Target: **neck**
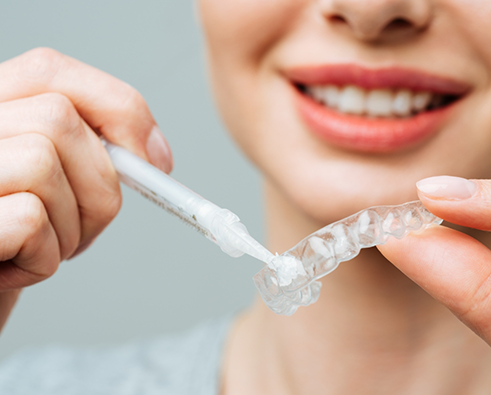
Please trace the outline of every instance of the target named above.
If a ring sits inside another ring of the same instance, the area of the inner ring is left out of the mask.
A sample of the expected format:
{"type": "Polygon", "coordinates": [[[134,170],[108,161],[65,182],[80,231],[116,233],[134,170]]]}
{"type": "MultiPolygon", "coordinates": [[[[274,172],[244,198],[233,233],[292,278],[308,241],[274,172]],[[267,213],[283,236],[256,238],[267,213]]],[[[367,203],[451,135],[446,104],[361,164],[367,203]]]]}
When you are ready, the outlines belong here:
{"type": "MultiPolygon", "coordinates": [[[[226,393],[311,394],[366,393],[367,385],[373,389],[373,393],[389,393],[412,394],[421,383],[426,383],[428,393],[449,393],[449,377],[462,377],[469,380],[468,366],[489,357],[486,345],[449,312],[382,257],[376,249],[363,250],[357,258],[341,264],[337,270],[322,279],[323,286],[319,300],[312,306],[301,308],[291,317],[279,316],[271,312],[258,300],[252,310],[239,321],[227,347],[225,379],[226,393]],[[388,386],[385,392],[380,386],[388,386]],[[457,362],[454,355],[460,355],[457,362]]],[[[315,221],[300,212],[271,185],[266,185],[268,234],[268,245],[271,251],[283,252],[311,233],[325,225],[315,221]]],[[[467,390],[458,386],[466,384],[452,382],[451,391],[467,390]]]]}

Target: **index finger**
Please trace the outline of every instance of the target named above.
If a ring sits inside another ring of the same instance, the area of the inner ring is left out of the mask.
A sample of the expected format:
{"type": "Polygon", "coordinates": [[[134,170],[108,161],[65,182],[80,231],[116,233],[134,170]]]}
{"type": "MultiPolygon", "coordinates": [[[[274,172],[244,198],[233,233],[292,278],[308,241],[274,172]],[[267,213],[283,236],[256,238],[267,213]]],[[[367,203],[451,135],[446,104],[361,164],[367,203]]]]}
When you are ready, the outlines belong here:
{"type": "Polygon", "coordinates": [[[138,91],[126,83],[102,71],[48,48],[37,48],[0,64],[0,102],[8,101],[50,92],[59,92],[70,99],[83,119],[88,123],[91,128],[100,132],[111,141],[130,150],[164,170],[170,171],[172,160],[167,143],[160,132],[152,115],[145,101],[138,91]]]}

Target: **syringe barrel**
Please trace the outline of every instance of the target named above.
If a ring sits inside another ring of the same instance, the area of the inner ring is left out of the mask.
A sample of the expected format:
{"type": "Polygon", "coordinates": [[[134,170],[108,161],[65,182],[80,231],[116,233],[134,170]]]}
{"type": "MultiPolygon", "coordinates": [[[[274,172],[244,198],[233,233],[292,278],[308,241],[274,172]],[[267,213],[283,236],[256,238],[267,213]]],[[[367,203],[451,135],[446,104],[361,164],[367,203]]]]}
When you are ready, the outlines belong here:
{"type": "Polygon", "coordinates": [[[125,149],[103,140],[114,166],[122,182],[129,186],[167,210],[184,220],[206,236],[213,240],[210,230],[210,225],[215,213],[219,211],[220,208],[186,187],[137,156],[133,154],[125,149]]]}
{"type": "Polygon", "coordinates": [[[139,181],[141,184],[175,204],[178,204],[187,210],[188,206],[193,207],[196,201],[203,200],[203,198],[145,161],[137,156],[120,147],[107,142],[106,147],[109,153],[114,166],[118,173],[126,175],[131,178],[139,181]]]}

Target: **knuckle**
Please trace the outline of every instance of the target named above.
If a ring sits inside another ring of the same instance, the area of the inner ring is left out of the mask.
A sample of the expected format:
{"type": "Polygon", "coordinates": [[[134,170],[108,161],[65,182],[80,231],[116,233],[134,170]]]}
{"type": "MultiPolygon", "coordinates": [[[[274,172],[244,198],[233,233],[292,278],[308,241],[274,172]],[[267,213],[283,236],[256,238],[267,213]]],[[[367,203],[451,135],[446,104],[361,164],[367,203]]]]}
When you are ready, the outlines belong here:
{"type": "Polygon", "coordinates": [[[87,218],[92,224],[99,224],[95,227],[97,234],[114,219],[120,210],[122,203],[122,197],[120,191],[108,190],[104,191],[100,191],[99,196],[99,200],[98,205],[90,208],[91,209],[84,210],[83,216],[87,218]]]}
{"type": "Polygon", "coordinates": [[[480,191],[479,191],[481,196],[488,205],[488,207],[491,206],[491,181],[489,180],[484,180],[480,182],[480,191]]]}
{"type": "MultiPolygon", "coordinates": [[[[103,167],[99,167],[100,176],[94,182],[94,191],[95,195],[92,195],[91,200],[96,196],[96,202],[89,204],[83,204],[79,205],[81,212],[82,224],[91,224],[90,228],[94,230],[89,232],[93,238],[95,236],[116,217],[122,206],[122,196],[118,176],[108,160],[103,167]]],[[[81,232],[86,236],[86,231],[81,232]]],[[[83,225],[84,231],[87,226],[83,225]]]]}
{"type": "Polygon", "coordinates": [[[140,92],[131,86],[125,84],[126,88],[124,94],[120,95],[121,99],[120,107],[122,111],[127,112],[133,113],[147,108],[146,102],[140,92]]]}
{"type": "Polygon", "coordinates": [[[77,249],[81,240],[81,228],[79,222],[76,226],[72,226],[69,231],[65,232],[59,239],[60,249],[60,258],[61,260],[65,259],[73,254],[77,249]]]}
{"type": "Polygon", "coordinates": [[[63,134],[71,131],[77,128],[80,124],[80,120],[78,114],[71,101],[65,96],[61,94],[53,92],[40,95],[37,110],[42,120],[42,122],[46,124],[48,130],[56,134],[63,134]]]}
{"type": "Polygon", "coordinates": [[[19,219],[21,225],[28,235],[34,235],[39,233],[46,229],[47,229],[49,223],[47,214],[44,206],[41,200],[36,195],[29,193],[22,193],[19,197],[20,201],[17,203],[20,210],[19,219]]]}
{"type": "Polygon", "coordinates": [[[106,195],[105,199],[99,207],[99,215],[102,219],[105,224],[107,224],[115,218],[119,211],[122,205],[122,197],[120,191],[109,191],[106,195]]]}
{"type": "Polygon", "coordinates": [[[114,219],[120,210],[122,205],[122,196],[120,192],[118,190],[118,193],[114,193],[111,195],[112,197],[109,201],[107,207],[108,205],[108,214],[111,220],[114,219]]]}
{"type": "Polygon", "coordinates": [[[39,274],[43,279],[47,279],[55,274],[59,266],[60,260],[61,260],[59,255],[53,254],[45,263],[39,273],[39,274]]]}
{"type": "Polygon", "coordinates": [[[470,297],[470,302],[466,304],[466,307],[463,312],[462,316],[467,316],[484,311],[488,310],[491,304],[491,273],[482,281],[476,289],[474,293],[470,297]]]}
{"type": "Polygon", "coordinates": [[[117,215],[122,205],[122,196],[117,177],[103,177],[103,179],[95,182],[90,198],[79,203],[79,212],[81,220],[81,240],[85,241],[89,238],[95,238],[117,215]]]}
{"type": "Polygon", "coordinates": [[[23,146],[24,156],[30,168],[35,170],[37,180],[42,182],[47,179],[60,176],[62,172],[61,164],[55,147],[51,140],[43,135],[34,133],[26,136],[23,146]]]}
{"type": "Polygon", "coordinates": [[[119,97],[119,101],[115,105],[115,111],[123,115],[127,121],[129,128],[119,133],[126,133],[124,137],[131,140],[138,145],[142,145],[146,142],[147,134],[145,133],[134,133],[135,130],[143,131],[146,130],[150,131],[155,121],[154,121],[149,108],[143,96],[133,87],[127,84],[122,84],[120,90],[121,90],[117,96],[119,97]]]}
{"type": "Polygon", "coordinates": [[[476,332],[480,336],[485,339],[491,335],[491,273],[481,282],[474,293],[467,298],[465,302],[460,305],[458,310],[457,310],[459,318],[476,332]]]}
{"type": "Polygon", "coordinates": [[[25,54],[24,55],[29,57],[32,59],[52,60],[60,57],[64,55],[52,48],[46,47],[38,47],[25,52],[25,54]]]}
{"type": "Polygon", "coordinates": [[[60,68],[60,64],[64,56],[56,50],[45,47],[39,47],[24,53],[20,58],[20,64],[18,69],[20,77],[25,80],[40,82],[49,82],[54,78],[60,68]]]}

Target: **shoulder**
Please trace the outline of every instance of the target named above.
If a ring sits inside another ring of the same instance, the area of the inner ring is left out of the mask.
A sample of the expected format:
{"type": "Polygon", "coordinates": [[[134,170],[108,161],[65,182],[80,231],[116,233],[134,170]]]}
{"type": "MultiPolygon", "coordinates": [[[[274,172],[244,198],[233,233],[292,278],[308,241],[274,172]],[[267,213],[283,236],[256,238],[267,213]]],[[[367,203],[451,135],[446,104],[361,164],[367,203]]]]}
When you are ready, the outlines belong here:
{"type": "Polygon", "coordinates": [[[217,393],[218,377],[221,360],[223,342],[227,334],[231,321],[231,317],[207,322],[182,335],[168,336],[157,339],[112,348],[83,350],[54,346],[22,352],[4,362],[0,368],[0,394],[5,395],[59,395],[125,394],[130,395],[176,394],[211,395],[217,393]]]}

